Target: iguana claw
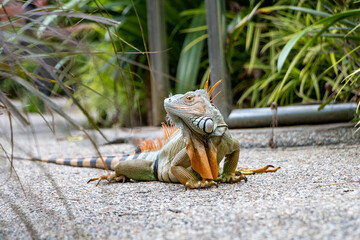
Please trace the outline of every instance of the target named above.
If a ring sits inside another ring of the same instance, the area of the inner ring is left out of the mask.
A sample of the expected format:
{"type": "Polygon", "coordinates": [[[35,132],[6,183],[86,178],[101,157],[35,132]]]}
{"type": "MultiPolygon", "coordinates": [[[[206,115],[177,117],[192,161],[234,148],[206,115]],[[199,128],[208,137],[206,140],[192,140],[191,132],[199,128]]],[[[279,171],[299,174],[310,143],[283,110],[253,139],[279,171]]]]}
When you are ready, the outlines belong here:
{"type": "Polygon", "coordinates": [[[112,181],[120,182],[120,181],[124,182],[126,181],[126,177],[124,176],[116,176],[116,174],[114,173],[109,173],[109,174],[98,177],[91,178],[87,183],[91,183],[90,182],[98,180],[98,182],[96,184],[97,187],[101,181],[102,180],[106,180],[110,183],[112,181]]]}
{"type": "Polygon", "coordinates": [[[205,181],[189,180],[189,181],[185,183],[184,188],[185,186],[185,190],[189,189],[193,189],[197,188],[199,189],[204,188],[208,188],[212,186],[214,186],[218,187],[217,183],[214,181],[205,181]]]}
{"type": "Polygon", "coordinates": [[[96,183],[96,187],[100,182],[102,180],[107,179],[108,176],[107,175],[103,175],[103,176],[91,178],[90,181],[89,179],[87,183],[89,183],[93,181],[100,180],[96,183]]]}

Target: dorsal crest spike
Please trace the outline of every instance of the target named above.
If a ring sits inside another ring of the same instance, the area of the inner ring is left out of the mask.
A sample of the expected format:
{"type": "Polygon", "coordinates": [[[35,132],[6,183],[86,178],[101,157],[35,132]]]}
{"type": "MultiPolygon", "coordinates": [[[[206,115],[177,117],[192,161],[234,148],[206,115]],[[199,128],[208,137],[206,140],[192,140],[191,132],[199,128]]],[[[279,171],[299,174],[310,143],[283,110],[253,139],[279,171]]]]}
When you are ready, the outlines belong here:
{"type": "Polygon", "coordinates": [[[207,79],[207,80],[204,87],[205,91],[207,91],[208,93],[209,82],[211,71],[210,69],[207,79]]]}
{"type": "Polygon", "coordinates": [[[216,98],[221,91],[220,91],[212,98],[211,99],[212,94],[216,87],[217,86],[223,81],[221,80],[219,80],[215,85],[210,88],[212,89],[209,89],[209,83],[211,71],[210,71],[208,75],[207,80],[205,84],[204,89],[207,93],[208,91],[209,98],[211,103],[215,98],[216,98]]]}
{"type": "Polygon", "coordinates": [[[165,122],[167,123],[162,122],[162,133],[163,137],[161,139],[160,137],[154,140],[150,139],[142,140],[144,141],[140,142],[139,147],[141,150],[141,152],[156,151],[161,149],[166,142],[174,133],[178,131],[179,128],[172,124],[167,121],[165,122]]]}
{"type": "Polygon", "coordinates": [[[210,99],[210,103],[211,102],[219,95],[221,91],[219,91],[214,97],[210,99]]]}
{"type": "Polygon", "coordinates": [[[222,81],[223,80],[219,80],[208,92],[210,99],[211,97],[211,96],[217,85],[218,86],[222,81]]]}

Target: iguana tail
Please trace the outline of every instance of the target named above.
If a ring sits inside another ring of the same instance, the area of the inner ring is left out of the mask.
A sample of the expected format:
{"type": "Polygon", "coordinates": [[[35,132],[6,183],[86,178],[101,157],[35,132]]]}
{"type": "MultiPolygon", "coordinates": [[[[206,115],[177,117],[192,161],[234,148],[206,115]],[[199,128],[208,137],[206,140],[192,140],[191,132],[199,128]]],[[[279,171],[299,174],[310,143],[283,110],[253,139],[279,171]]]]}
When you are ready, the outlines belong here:
{"type": "MultiPolygon", "coordinates": [[[[79,167],[83,167],[103,169],[115,170],[115,167],[118,162],[123,161],[134,159],[141,159],[145,160],[154,161],[158,156],[158,152],[173,134],[174,134],[180,129],[172,124],[168,123],[162,123],[162,127],[163,139],[159,138],[155,140],[145,140],[140,143],[135,153],[131,154],[127,154],[110,156],[102,156],[102,159],[98,156],[87,157],[65,158],[53,158],[33,157],[29,158],[21,157],[14,157],[14,159],[21,160],[39,161],[44,162],[52,163],[60,165],[65,165],[79,167]],[[104,161],[107,167],[107,169],[104,165],[104,161]]],[[[0,156],[5,158],[7,156],[0,156]]]]}
{"type": "Polygon", "coordinates": [[[103,159],[109,170],[114,170],[116,164],[120,161],[135,159],[146,159],[150,160],[151,156],[149,156],[149,151],[144,153],[126,154],[121,155],[107,156],[102,156],[102,160],[99,156],[88,157],[66,158],[48,158],[34,157],[30,158],[18,157],[14,157],[14,159],[21,160],[25,160],[38,161],[52,163],[60,165],[65,165],[79,167],[86,167],[91,168],[106,169],[103,163],[103,159]]]}

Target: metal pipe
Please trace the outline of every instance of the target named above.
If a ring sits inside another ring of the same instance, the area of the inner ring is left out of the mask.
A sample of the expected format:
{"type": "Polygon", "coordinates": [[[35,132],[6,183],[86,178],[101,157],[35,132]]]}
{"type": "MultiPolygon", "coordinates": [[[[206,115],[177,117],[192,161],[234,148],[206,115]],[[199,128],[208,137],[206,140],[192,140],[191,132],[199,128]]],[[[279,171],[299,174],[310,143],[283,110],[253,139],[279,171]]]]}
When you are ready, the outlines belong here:
{"type": "MultiPolygon", "coordinates": [[[[320,123],[339,122],[344,122],[349,121],[354,118],[357,107],[357,103],[344,103],[342,104],[330,104],[325,106],[322,110],[318,110],[321,105],[310,105],[294,106],[278,107],[278,125],[287,125],[310,124],[320,123]]],[[[258,108],[256,109],[237,109],[232,111],[227,120],[228,125],[232,128],[245,127],[267,127],[271,126],[273,113],[270,108],[258,108]]]]}

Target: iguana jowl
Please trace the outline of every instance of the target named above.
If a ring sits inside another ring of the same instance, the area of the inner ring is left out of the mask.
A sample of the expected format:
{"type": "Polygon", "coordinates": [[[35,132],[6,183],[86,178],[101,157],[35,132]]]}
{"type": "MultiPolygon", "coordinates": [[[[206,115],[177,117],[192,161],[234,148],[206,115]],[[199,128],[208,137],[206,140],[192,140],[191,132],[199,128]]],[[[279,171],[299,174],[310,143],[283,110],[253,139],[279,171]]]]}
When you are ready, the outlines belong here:
{"type": "MultiPolygon", "coordinates": [[[[232,183],[238,182],[245,178],[243,174],[252,174],[256,172],[272,172],[278,170],[270,165],[263,168],[243,171],[236,169],[238,162],[240,150],[240,144],[238,140],[231,135],[225,122],[219,110],[211,103],[208,92],[204,90],[198,90],[172,96],[164,100],[164,106],[170,121],[180,128],[166,142],[161,149],[157,151],[137,153],[130,155],[108,156],[103,158],[108,168],[115,171],[103,176],[90,179],[89,182],[93,181],[106,179],[109,181],[124,181],[126,178],[136,180],[147,181],[180,182],[187,188],[205,188],[216,185],[216,181],[232,183]],[[224,158],[224,164],[223,169],[219,176],[219,164],[224,158]]],[[[96,157],[89,158],[57,158],[53,159],[39,158],[33,158],[36,160],[74,166],[104,168],[103,159],[96,157]]]]}

